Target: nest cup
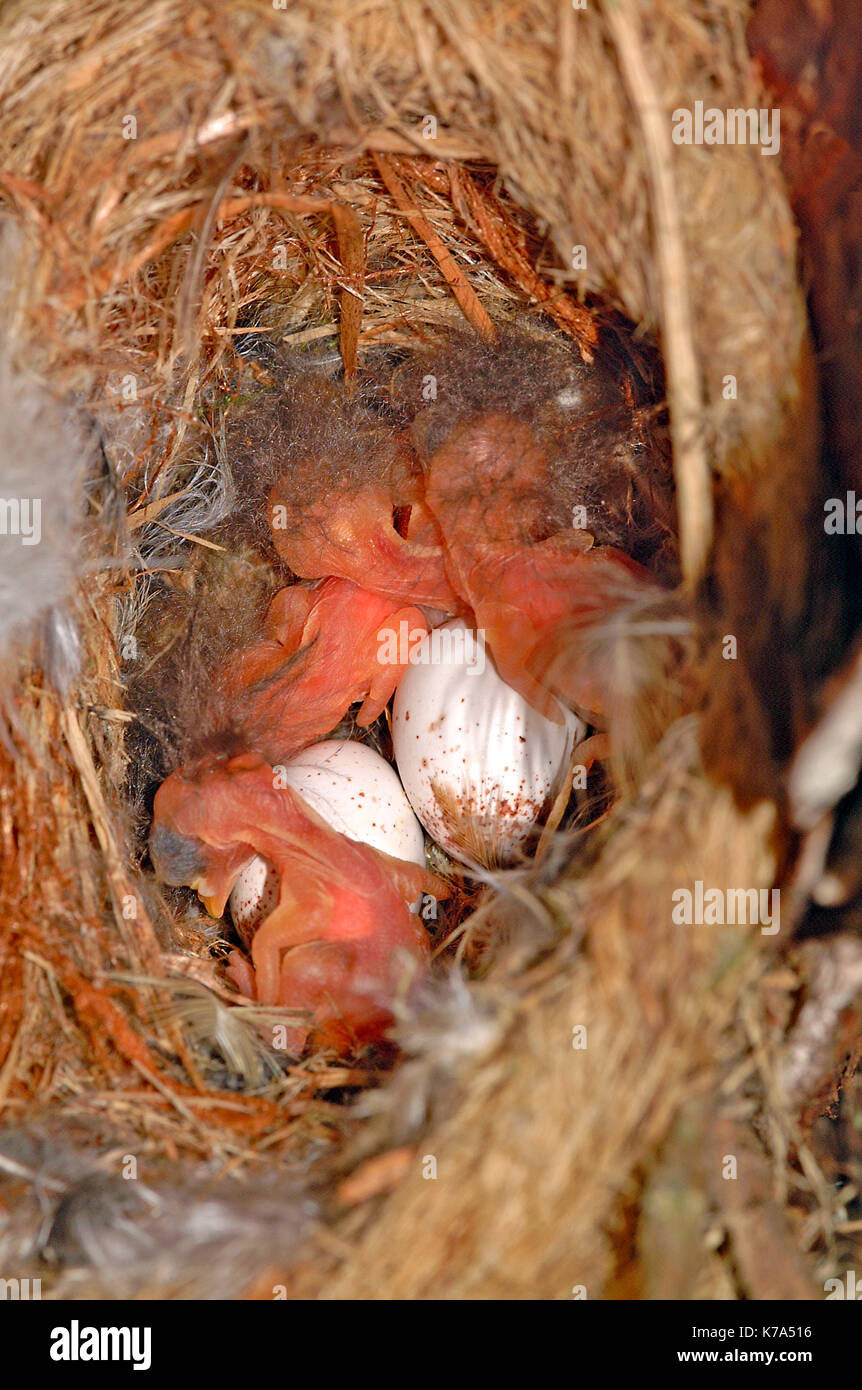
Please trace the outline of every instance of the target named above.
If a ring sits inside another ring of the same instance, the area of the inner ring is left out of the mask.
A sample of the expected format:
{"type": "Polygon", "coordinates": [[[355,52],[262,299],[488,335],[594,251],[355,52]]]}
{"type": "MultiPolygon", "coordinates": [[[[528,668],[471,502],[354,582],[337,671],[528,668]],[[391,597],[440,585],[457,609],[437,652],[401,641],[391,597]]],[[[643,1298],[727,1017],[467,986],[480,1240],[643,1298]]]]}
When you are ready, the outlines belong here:
{"type": "MultiPolygon", "coordinates": [[[[63,1213],[46,1244],[38,1201],[24,1178],[5,1238],[23,1270],[53,1268],[58,1291],[238,1297],[282,1283],[294,1296],[507,1297],[735,1296],[730,1261],[700,1238],[710,1213],[732,1231],[738,1215],[713,1175],[729,1147],[750,1154],[749,1212],[769,1230],[776,1257],[767,1279],[747,1245],[735,1248],[751,1296],[808,1297],[817,1261],[801,1254],[770,1176],[796,1142],[793,1114],[765,1079],[782,1037],[759,984],[772,963],[769,939],[748,931],[683,931],[671,920],[672,893],[695,880],[770,888],[776,873],[780,739],[763,658],[803,616],[810,565],[785,565],[787,510],[805,513],[818,486],[813,382],[789,209],[776,162],[752,147],[670,146],[655,120],[702,98],[717,107],[760,107],[737,3],[671,3],[522,7],[504,34],[490,6],[212,7],[161,1],[141,12],[100,1],[11,7],[0,22],[3,233],[17,269],[6,286],[10,380],[56,398],[75,425],[82,478],[48,439],[38,458],[46,498],[62,483],[80,500],[61,524],[80,565],[52,579],[35,628],[23,618],[10,636],[5,666],[0,934],[0,1100],[33,1172],[48,1172],[63,1213]],[[211,655],[259,610],[281,574],[249,525],[258,463],[314,406],[331,398],[387,429],[433,364],[462,356],[492,389],[533,411],[530,382],[589,369],[629,387],[629,436],[648,439],[665,561],[697,638],[689,679],[636,779],[584,847],[569,840],[549,858],[490,973],[470,986],[455,973],[400,1034],[405,1054],[394,1072],[318,1056],[276,1067],[259,1035],[273,1023],[214,986],[219,929],[154,882],[145,851],[152,793],[193,724],[205,668],[158,701],[142,694],[158,636],[198,621],[202,575],[215,618],[211,655]],[[146,1211],[121,1212],[112,1185],[117,1147],[134,1158],[152,1199],[146,1211]],[[183,1223],[213,1173],[233,1172],[207,1245],[183,1223]],[[713,654],[725,630],[753,634],[734,671],[713,654]],[[687,1217],[666,1221],[667,1194],[681,1173],[687,1217]],[[443,1181],[424,1180],[422,1155],[434,1154],[443,1181]],[[343,1238],[314,1243],[309,1232],[321,1221],[343,1238]],[[634,1222],[642,1254],[624,1254],[634,1222]]],[[[800,720],[809,692],[790,683],[783,694],[800,720]]]]}

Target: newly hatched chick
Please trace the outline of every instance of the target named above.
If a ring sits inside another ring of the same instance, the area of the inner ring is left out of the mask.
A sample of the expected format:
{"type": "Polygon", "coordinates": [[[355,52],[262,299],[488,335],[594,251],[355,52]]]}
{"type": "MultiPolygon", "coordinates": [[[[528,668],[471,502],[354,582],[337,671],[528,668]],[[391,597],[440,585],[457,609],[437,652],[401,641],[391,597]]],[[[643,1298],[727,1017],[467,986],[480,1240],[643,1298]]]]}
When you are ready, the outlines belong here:
{"type": "MultiPolygon", "coordinates": [[[[407,437],[402,434],[391,441],[392,449],[380,448],[366,459],[366,471],[358,476],[346,472],[336,459],[324,457],[314,460],[315,492],[309,496],[307,467],[295,467],[281,476],[269,496],[269,518],[276,550],[296,575],[308,579],[337,575],[400,603],[421,604],[449,615],[457,611],[458,601],[447,580],[440,537],[432,519],[424,512],[421,535],[417,523],[422,500],[422,481],[407,437]],[[409,510],[404,535],[396,527],[396,515],[409,510]]],[[[357,449],[364,447],[361,436],[357,440],[357,449]]]]}
{"type": "Polygon", "coordinates": [[[381,1038],[393,1021],[393,1002],[427,970],[430,945],[420,920],[407,905],[425,892],[439,898],[447,896],[449,887],[421,866],[386,855],[335,831],[292,789],[280,786],[272,768],[256,755],[244,755],[188,773],[180,769],[163,783],[156,796],[149,853],[162,881],[194,887],[213,916],[221,916],[237,879],[256,854],[271,862],[280,876],[278,905],[258,929],[251,943],[252,966],[236,953],[229,971],[241,991],[265,1004],[309,1010],[310,1023],[289,1029],[288,1046],[298,1053],[308,1042],[345,1052],[381,1038]]]}
{"type": "Polygon", "coordinates": [[[592,548],[593,536],[578,528],[547,535],[549,468],[546,454],[530,426],[498,411],[475,417],[452,432],[427,463],[426,502],[440,524],[452,584],[470,605],[479,629],[485,634],[500,675],[548,718],[559,718],[553,695],[558,695],[576,709],[593,717],[604,710],[603,673],[571,648],[574,620],[585,626],[601,622],[613,608],[641,589],[655,586],[649,572],[614,547],[592,548]],[[559,638],[565,624],[571,643],[564,655],[559,638]]]}
{"type": "Polygon", "coordinates": [[[362,728],[379,717],[392,695],[406,663],[407,642],[400,643],[405,661],[381,659],[384,651],[397,646],[401,631],[418,641],[427,629],[426,619],[417,606],[396,607],[396,601],[335,577],[315,586],[293,585],[280,590],[273,598],[265,619],[262,640],[237,652],[218,677],[218,690],[226,724],[240,733],[244,747],[276,763],[329,733],[355,702],[361,704],[355,720],[362,728]]]}
{"type": "Polygon", "coordinates": [[[691,626],[671,588],[678,576],[672,477],[668,449],[649,372],[620,374],[598,360],[588,367],[565,344],[510,330],[493,347],[454,335],[443,348],[420,355],[398,373],[392,390],[401,408],[422,396],[412,427],[425,475],[425,499],[443,534],[449,581],[470,607],[502,675],[542,713],[555,717],[549,694],[555,693],[590,721],[608,730],[616,780],[626,782],[637,776],[646,754],[679,710],[681,650],[691,626]]]}
{"type": "Polygon", "coordinates": [[[534,496],[543,529],[534,540],[579,526],[595,537],[597,545],[613,545],[672,583],[677,578],[674,497],[669,445],[661,407],[662,383],[644,351],[627,344],[625,373],[608,363],[603,351],[592,365],[584,364],[568,342],[518,329],[503,329],[496,344],[487,344],[466,333],[451,333],[443,343],[417,352],[394,375],[390,394],[399,417],[408,423],[423,464],[444,444],[449,435],[474,418],[493,412],[530,427],[545,456],[548,469],[541,497],[534,496]]]}

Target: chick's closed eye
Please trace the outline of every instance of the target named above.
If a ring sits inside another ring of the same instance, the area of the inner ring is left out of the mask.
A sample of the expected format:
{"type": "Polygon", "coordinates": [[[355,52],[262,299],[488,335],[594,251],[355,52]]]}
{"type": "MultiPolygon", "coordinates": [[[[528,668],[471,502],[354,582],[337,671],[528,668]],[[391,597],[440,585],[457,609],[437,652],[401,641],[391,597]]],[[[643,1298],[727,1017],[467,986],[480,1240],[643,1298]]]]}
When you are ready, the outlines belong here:
{"type": "Polygon", "coordinates": [[[157,875],[161,880],[171,886],[180,886],[192,883],[202,876],[205,870],[204,845],[194,837],[182,835],[170,826],[156,822],[153,827],[149,842],[150,856],[157,875]]]}

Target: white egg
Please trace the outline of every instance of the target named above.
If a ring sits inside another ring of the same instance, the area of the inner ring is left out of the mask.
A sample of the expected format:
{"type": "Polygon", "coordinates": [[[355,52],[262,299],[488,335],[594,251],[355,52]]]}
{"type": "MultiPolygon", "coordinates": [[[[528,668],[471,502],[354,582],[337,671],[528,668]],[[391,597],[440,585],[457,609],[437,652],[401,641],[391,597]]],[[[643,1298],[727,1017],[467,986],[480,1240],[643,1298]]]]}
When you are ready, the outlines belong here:
{"type": "Polygon", "coordinates": [[[273,865],[257,854],[241,873],[230,895],[229,903],[232,920],[243,941],[248,946],[255,931],[276,906],[278,901],[279,877],[273,865]]]}
{"type": "MultiPolygon", "coordinates": [[[[325,740],[302,751],[284,765],[282,781],[299,793],[314,811],[334,829],[390,855],[421,865],[425,864],[423,832],[392,766],[368,746],[347,740],[325,740]]],[[[278,876],[273,866],[257,855],[238,877],[229,901],[232,918],[240,934],[247,941],[278,901],[278,876]]]]}
{"type": "Polygon", "coordinates": [[[330,739],[311,746],[295,756],[285,766],[284,780],[296,791],[334,828],[351,837],[395,857],[424,865],[424,839],[421,827],[412,811],[396,772],[382,756],[366,745],[351,741],[330,739]]]}
{"type": "Polygon", "coordinates": [[[583,737],[587,727],[569,711],[561,711],[563,721],[557,725],[536,711],[499,676],[484,645],[461,620],[451,621],[427,634],[415,651],[396,692],[393,714],[393,745],[399,773],[410,803],[431,836],[454,858],[504,865],[526,847],[561,784],[575,739],[583,737]]]}

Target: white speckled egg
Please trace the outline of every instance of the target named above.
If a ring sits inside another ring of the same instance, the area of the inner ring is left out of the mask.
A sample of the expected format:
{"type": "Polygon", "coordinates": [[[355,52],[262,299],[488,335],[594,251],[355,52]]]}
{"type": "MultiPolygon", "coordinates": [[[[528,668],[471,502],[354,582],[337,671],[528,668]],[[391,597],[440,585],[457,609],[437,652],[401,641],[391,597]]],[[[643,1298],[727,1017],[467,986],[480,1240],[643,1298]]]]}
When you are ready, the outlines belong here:
{"type": "Polygon", "coordinates": [[[256,930],[277,905],[278,899],[279,878],[274,866],[257,854],[241,873],[230,895],[229,904],[232,920],[243,942],[248,946],[256,930]]]}
{"type": "Polygon", "coordinates": [[[399,773],[411,805],[431,836],[454,858],[488,864],[506,864],[525,848],[559,788],[575,739],[583,737],[587,727],[567,710],[560,725],[547,720],[499,677],[487,650],[462,620],[454,620],[426,635],[398,685],[393,712],[393,745],[399,773]]]}
{"type": "MultiPolygon", "coordinates": [[[[283,782],[298,792],[314,811],[334,829],[387,854],[425,866],[423,831],[406,797],[398,777],[390,764],[370,747],[350,740],[326,740],[304,750],[284,765],[283,782]]],[[[277,903],[278,877],[274,867],[257,855],[239,876],[229,899],[232,919],[246,942],[277,903]]]]}

